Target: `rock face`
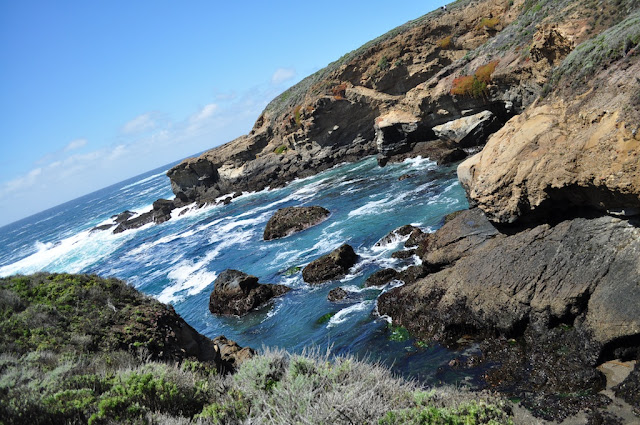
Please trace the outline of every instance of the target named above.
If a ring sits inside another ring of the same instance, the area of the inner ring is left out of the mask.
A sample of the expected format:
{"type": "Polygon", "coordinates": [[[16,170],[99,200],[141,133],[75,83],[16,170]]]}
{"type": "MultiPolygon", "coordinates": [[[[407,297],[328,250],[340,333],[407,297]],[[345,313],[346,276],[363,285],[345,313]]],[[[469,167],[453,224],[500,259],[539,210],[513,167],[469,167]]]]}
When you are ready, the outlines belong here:
{"type": "Polygon", "coordinates": [[[225,370],[232,371],[238,367],[246,360],[254,356],[255,352],[252,348],[239,346],[236,342],[228,339],[224,336],[217,336],[213,341],[219,349],[220,355],[220,360],[225,370]]]}
{"type": "Polygon", "coordinates": [[[569,101],[557,100],[534,105],[522,114],[512,119],[499,131],[492,136],[481,152],[463,162],[458,169],[459,178],[472,203],[477,204],[494,222],[513,223],[524,219],[539,220],[553,214],[562,214],[568,210],[578,208],[588,208],[632,214],[640,213],[640,134],[633,132],[638,123],[627,123],[629,112],[625,105],[636,102],[635,97],[640,89],[640,83],[629,75],[640,75],[640,60],[622,69],[615,66],[609,69],[599,81],[602,85],[587,96],[578,97],[569,101]]]}
{"type": "Polygon", "coordinates": [[[469,116],[450,121],[446,123],[433,127],[433,131],[438,138],[442,140],[463,148],[475,146],[483,145],[489,135],[498,130],[501,126],[496,117],[491,111],[483,111],[482,112],[469,116]]]}
{"type": "Polygon", "coordinates": [[[358,257],[351,246],[347,244],[344,244],[330,253],[315,260],[310,263],[303,269],[302,273],[304,281],[310,284],[316,284],[335,279],[346,274],[350,268],[356,263],[358,257]]]}
{"type": "Polygon", "coordinates": [[[310,207],[288,207],[280,209],[271,217],[267,223],[263,236],[263,240],[269,240],[286,237],[292,234],[306,229],[316,225],[324,221],[331,213],[324,208],[319,206],[312,206],[310,207]]]}
{"type": "Polygon", "coordinates": [[[548,394],[566,391],[598,391],[603,386],[603,378],[594,368],[603,360],[617,358],[634,358],[640,354],[640,315],[637,307],[640,302],[640,223],[609,216],[591,215],[521,229],[509,229],[508,233],[502,233],[491,224],[480,210],[474,209],[457,215],[424,242],[423,266],[427,276],[383,294],[378,301],[378,310],[421,337],[455,345],[463,335],[470,335],[483,342],[487,361],[501,361],[487,376],[488,384],[507,391],[538,391],[538,402],[527,395],[531,408],[548,394]],[[503,345],[497,337],[522,339],[523,344],[503,345]],[[536,375],[526,375],[525,370],[536,370],[536,375]]]}
{"type": "Polygon", "coordinates": [[[390,267],[385,269],[379,270],[370,275],[365,282],[365,287],[376,286],[383,286],[390,282],[398,277],[398,272],[390,267]]]}
{"type": "Polygon", "coordinates": [[[258,284],[258,278],[236,270],[229,269],[222,272],[216,279],[214,283],[214,289],[211,294],[209,304],[209,309],[212,314],[242,316],[246,314],[250,311],[263,305],[275,297],[281,296],[291,289],[282,285],[258,284]]]}

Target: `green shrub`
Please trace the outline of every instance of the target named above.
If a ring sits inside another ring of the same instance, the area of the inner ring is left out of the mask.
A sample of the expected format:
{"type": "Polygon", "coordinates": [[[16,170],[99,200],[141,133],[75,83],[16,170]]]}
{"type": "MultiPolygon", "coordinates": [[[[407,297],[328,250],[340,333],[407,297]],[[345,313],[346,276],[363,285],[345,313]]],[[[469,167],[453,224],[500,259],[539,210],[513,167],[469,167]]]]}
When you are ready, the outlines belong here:
{"type": "Polygon", "coordinates": [[[437,47],[438,47],[443,50],[449,49],[453,47],[452,36],[450,35],[441,39],[436,42],[437,47]]]}

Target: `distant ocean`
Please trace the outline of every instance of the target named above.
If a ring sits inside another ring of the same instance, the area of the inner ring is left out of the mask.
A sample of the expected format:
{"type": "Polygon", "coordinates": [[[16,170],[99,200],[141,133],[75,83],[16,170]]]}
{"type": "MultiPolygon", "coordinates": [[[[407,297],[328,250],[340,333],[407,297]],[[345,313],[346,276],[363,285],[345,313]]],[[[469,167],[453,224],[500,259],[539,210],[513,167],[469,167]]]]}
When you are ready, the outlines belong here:
{"type": "Polygon", "coordinates": [[[112,216],[126,210],[145,212],[157,198],[173,198],[169,180],[165,175],[168,165],[61,205],[0,229],[0,276],[46,271],[53,272],[92,273],[123,279],[141,291],[173,306],[198,331],[210,337],[222,335],[254,348],[279,347],[298,353],[307,347],[331,348],[334,354],[348,353],[389,364],[399,373],[425,382],[456,382],[469,378],[443,367],[457,354],[433,344],[424,346],[394,330],[376,311],[376,298],[387,289],[363,288],[363,282],[374,271],[387,267],[408,267],[419,259],[395,260],[390,253],[402,247],[402,241],[376,246],[377,242],[392,230],[404,224],[412,224],[432,232],[442,224],[444,214],[467,207],[464,192],[458,183],[454,167],[440,167],[430,160],[417,158],[379,168],[374,157],[355,163],[341,165],[309,178],[294,181],[283,188],[243,194],[227,206],[210,206],[180,214],[182,209],[174,210],[172,220],[159,225],[149,225],[115,235],[110,231],[90,231],[97,225],[113,222],[112,216]],[[208,310],[208,300],[216,276],[229,267],[260,277],[260,282],[284,284],[294,289],[268,307],[241,318],[214,317],[208,310]],[[261,239],[265,224],[279,207],[319,204],[332,212],[330,218],[320,225],[283,239],[266,242],[261,239]],[[353,246],[360,259],[348,275],[339,281],[312,287],[302,281],[301,273],[293,271],[346,242],[353,246]],[[345,302],[333,303],[326,300],[328,292],[339,285],[351,294],[345,302]],[[328,313],[334,313],[330,320],[320,323],[318,319],[328,313]]]}

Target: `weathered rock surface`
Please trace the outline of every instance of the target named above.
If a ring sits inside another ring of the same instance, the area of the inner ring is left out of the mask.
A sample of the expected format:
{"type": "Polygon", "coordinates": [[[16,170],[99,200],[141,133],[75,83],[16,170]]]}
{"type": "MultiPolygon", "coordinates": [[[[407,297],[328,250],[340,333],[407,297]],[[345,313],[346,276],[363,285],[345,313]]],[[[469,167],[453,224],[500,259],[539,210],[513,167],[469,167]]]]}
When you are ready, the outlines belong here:
{"type": "Polygon", "coordinates": [[[486,141],[487,137],[499,129],[501,125],[494,114],[489,111],[483,111],[476,114],[464,117],[433,127],[433,131],[438,138],[444,141],[463,148],[482,145],[486,141]]]}
{"type": "Polygon", "coordinates": [[[595,82],[590,93],[570,99],[553,99],[546,102],[538,102],[520,115],[512,119],[500,130],[491,137],[483,150],[465,161],[458,168],[459,178],[472,203],[477,204],[492,220],[502,223],[511,223],[521,220],[543,220],[552,214],[562,214],[577,208],[591,208],[635,214],[640,213],[640,135],[637,131],[638,122],[627,122],[633,115],[626,105],[637,103],[640,90],[640,81],[629,76],[640,75],[640,60],[631,60],[612,67],[595,82]]]}
{"type": "Polygon", "coordinates": [[[301,231],[321,223],[328,218],[330,212],[325,208],[318,206],[313,206],[309,207],[288,207],[277,210],[275,214],[268,221],[264,231],[263,240],[270,240],[278,238],[282,238],[301,231]]]}
{"type": "Polygon", "coordinates": [[[302,273],[304,281],[310,284],[316,284],[335,279],[344,275],[348,272],[349,268],[353,266],[356,262],[358,257],[351,246],[347,244],[344,244],[330,253],[323,256],[311,262],[303,269],[302,273]]]}
{"type": "Polygon", "coordinates": [[[536,396],[526,396],[532,410],[547,403],[549,394],[566,391],[600,391],[604,379],[594,368],[603,360],[615,358],[636,358],[640,349],[640,285],[640,224],[609,216],[588,216],[565,220],[554,225],[548,224],[500,233],[479,210],[473,209],[457,215],[427,239],[422,269],[427,275],[381,295],[378,301],[379,312],[393,317],[394,322],[427,339],[434,339],[453,345],[466,334],[482,342],[487,361],[500,361],[500,365],[486,375],[487,384],[511,393],[531,391],[538,392],[536,396]],[[513,344],[507,344],[503,338],[516,338],[513,344]]]}
{"type": "Polygon", "coordinates": [[[390,268],[386,268],[375,272],[367,278],[364,285],[365,287],[376,286],[383,286],[393,280],[397,278],[399,273],[394,269],[390,268]]]}
{"type": "Polygon", "coordinates": [[[340,301],[346,298],[348,295],[347,291],[346,291],[342,288],[338,287],[331,290],[328,295],[327,299],[331,302],[335,302],[340,301]]]}
{"type": "Polygon", "coordinates": [[[214,338],[213,342],[218,348],[220,355],[220,360],[225,370],[232,371],[238,367],[246,360],[254,356],[255,352],[252,348],[239,346],[236,342],[228,339],[224,336],[219,336],[214,338]]]}
{"type": "Polygon", "coordinates": [[[615,387],[614,389],[616,396],[622,398],[634,408],[634,412],[638,415],[640,415],[640,361],[636,361],[636,364],[633,370],[624,381],[615,387]]]}
{"type": "Polygon", "coordinates": [[[249,275],[237,270],[228,269],[222,272],[216,279],[214,283],[214,289],[210,295],[209,308],[212,314],[242,316],[254,309],[261,307],[275,297],[281,296],[291,289],[282,285],[259,284],[257,277],[249,275]]]}

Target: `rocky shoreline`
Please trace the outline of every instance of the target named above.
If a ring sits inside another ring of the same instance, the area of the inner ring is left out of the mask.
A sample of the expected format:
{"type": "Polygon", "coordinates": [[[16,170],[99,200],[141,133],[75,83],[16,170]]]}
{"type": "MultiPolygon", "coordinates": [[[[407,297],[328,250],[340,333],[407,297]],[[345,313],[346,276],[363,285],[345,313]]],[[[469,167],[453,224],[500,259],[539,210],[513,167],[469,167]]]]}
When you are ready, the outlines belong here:
{"type": "MultiPolygon", "coordinates": [[[[410,235],[406,250],[396,256],[419,256],[422,264],[401,270],[382,270],[371,276],[366,285],[381,286],[397,278],[406,284],[384,293],[378,300],[378,310],[422,339],[456,347],[476,342],[483,351],[480,356],[459,359],[451,367],[486,368],[482,385],[517,398],[538,417],[557,420],[588,410],[602,416],[611,399],[602,393],[607,381],[598,367],[609,361],[640,361],[640,221],[640,10],[636,1],[601,1],[597,9],[573,0],[543,1],[460,1],[384,36],[300,83],[269,104],[249,134],[177,165],[167,172],[176,199],[154,202],[153,210],[138,216],[120,215],[114,219],[115,231],[168,220],[174,208],[232,201],[232,194],[282,186],[293,179],[310,176],[342,162],[377,154],[379,166],[421,154],[443,164],[459,161],[458,176],[472,208],[447,218],[441,229],[430,235],[409,228],[399,231],[404,238],[410,235]]],[[[345,274],[356,259],[352,251],[330,254],[309,264],[302,274],[311,285],[345,274]]],[[[640,412],[637,396],[639,366],[615,391],[640,412]]],[[[266,230],[264,240],[284,236],[317,223],[325,212],[298,227],[288,224],[273,236],[266,230]]],[[[346,295],[336,290],[331,299],[338,300],[346,295]]]]}

